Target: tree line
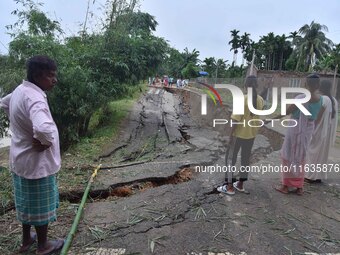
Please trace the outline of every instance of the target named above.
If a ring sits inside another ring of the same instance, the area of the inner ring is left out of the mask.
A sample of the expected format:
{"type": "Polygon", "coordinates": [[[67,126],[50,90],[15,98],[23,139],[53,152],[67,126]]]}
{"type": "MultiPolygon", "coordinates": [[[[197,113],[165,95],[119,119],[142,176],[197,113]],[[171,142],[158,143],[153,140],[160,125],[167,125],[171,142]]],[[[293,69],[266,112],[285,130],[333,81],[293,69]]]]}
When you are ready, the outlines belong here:
{"type": "Polygon", "coordinates": [[[198,60],[197,67],[201,70],[208,72],[208,77],[215,78],[231,78],[244,76],[246,72],[246,66],[248,66],[254,57],[254,65],[261,70],[276,70],[306,72],[325,72],[334,73],[335,69],[339,74],[340,58],[340,43],[336,44],[326,37],[325,32],[328,32],[328,27],[313,21],[309,24],[306,24],[296,31],[290,32],[288,36],[284,34],[280,35],[276,35],[272,32],[260,37],[257,42],[251,39],[251,34],[246,32],[241,35],[239,30],[235,29],[230,31],[230,35],[231,39],[228,43],[233,53],[233,59],[231,63],[227,60],[219,58],[211,57],[206,58],[202,61],[198,60]],[[237,59],[240,54],[242,58],[241,65],[237,65],[237,59]]]}
{"type": "Polygon", "coordinates": [[[236,63],[237,55],[240,49],[243,60],[251,61],[253,53],[255,53],[255,63],[258,68],[268,70],[283,70],[307,72],[318,71],[327,71],[334,72],[336,66],[340,64],[340,44],[334,44],[331,40],[326,37],[325,32],[329,32],[326,25],[322,25],[313,21],[309,24],[305,24],[297,31],[290,32],[288,36],[284,34],[280,35],[276,35],[272,32],[260,37],[258,42],[251,40],[249,32],[239,36],[240,31],[235,29],[230,31],[232,39],[228,42],[234,54],[234,58],[233,63],[236,63]]]}

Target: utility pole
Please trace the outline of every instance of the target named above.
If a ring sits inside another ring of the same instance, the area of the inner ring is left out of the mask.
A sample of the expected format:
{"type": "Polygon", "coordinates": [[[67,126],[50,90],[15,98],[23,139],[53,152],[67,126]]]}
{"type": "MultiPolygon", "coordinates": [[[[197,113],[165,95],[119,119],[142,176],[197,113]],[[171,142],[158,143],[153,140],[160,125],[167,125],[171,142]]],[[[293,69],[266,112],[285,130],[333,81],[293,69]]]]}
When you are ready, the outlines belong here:
{"type": "Polygon", "coordinates": [[[250,75],[253,75],[254,62],[255,58],[255,50],[254,48],[253,52],[251,64],[250,71],[250,75]]]}
{"type": "Polygon", "coordinates": [[[338,68],[338,63],[335,68],[333,80],[333,90],[332,92],[334,93],[332,93],[334,97],[336,97],[337,89],[337,87],[338,83],[336,82],[337,78],[336,80],[338,68]]]}
{"type": "Polygon", "coordinates": [[[217,80],[218,68],[218,63],[216,60],[216,67],[215,80],[215,84],[217,84],[217,80]]]}

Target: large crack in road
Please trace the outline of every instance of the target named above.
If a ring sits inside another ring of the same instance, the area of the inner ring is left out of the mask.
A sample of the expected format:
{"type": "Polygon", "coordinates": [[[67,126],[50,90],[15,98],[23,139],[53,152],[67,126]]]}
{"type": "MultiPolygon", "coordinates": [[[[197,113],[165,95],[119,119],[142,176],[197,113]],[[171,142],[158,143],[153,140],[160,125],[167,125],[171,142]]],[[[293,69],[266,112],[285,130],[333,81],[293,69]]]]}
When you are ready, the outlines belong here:
{"type": "MultiPolygon", "coordinates": [[[[92,202],[86,205],[83,221],[79,228],[72,250],[75,254],[99,254],[99,248],[114,251],[119,250],[126,254],[214,254],[232,251],[236,254],[285,254],[287,248],[297,251],[335,251],[334,247],[326,245],[317,248],[318,232],[306,239],[304,232],[310,229],[309,219],[302,220],[303,204],[312,205],[313,201],[306,200],[297,202],[293,197],[280,198],[280,194],[272,194],[271,185],[278,182],[278,175],[266,177],[253,174],[247,184],[251,194],[237,194],[234,198],[215,193],[216,187],[223,182],[224,173],[197,172],[195,166],[224,165],[224,137],[228,132],[227,127],[212,128],[211,116],[201,116],[200,111],[200,95],[192,91],[155,88],[151,88],[135,105],[120,134],[120,138],[105,149],[97,161],[103,165],[90,194],[92,202]],[[287,215],[297,215],[290,219],[287,215]],[[286,204],[292,205],[288,210],[286,204]]],[[[273,130],[262,128],[256,139],[252,154],[252,164],[261,164],[266,161],[275,163],[279,162],[278,150],[282,142],[282,136],[273,130]]],[[[334,239],[340,236],[331,219],[322,223],[334,239]]],[[[216,116],[228,118],[228,106],[215,109],[216,116]]],[[[337,208],[336,201],[328,201],[328,205],[337,208]]]]}
{"type": "MultiPolygon", "coordinates": [[[[209,166],[224,166],[224,138],[228,132],[228,126],[212,127],[212,118],[228,118],[229,112],[228,106],[217,107],[208,101],[208,109],[212,110],[210,116],[202,116],[200,106],[200,93],[187,89],[175,89],[149,88],[148,92],[135,104],[128,117],[121,125],[121,131],[118,139],[107,143],[101,154],[92,164],[103,164],[93,184],[83,217],[69,254],[86,254],[90,255],[109,254],[188,254],[192,255],[239,254],[305,254],[313,252],[319,254],[334,253],[340,251],[340,191],[338,179],[330,178],[321,185],[305,185],[305,196],[283,195],[274,191],[272,187],[280,181],[280,174],[271,174],[251,173],[245,187],[251,194],[238,193],[234,196],[227,196],[216,192],[216,187],[224,181],[224,172],[196,171],[209,166]]],[[[278,166],[280,162],[279,150],[284,136],[271,129],[261,128],[253,147],[251,164],[255,166],[270,164],[278,166]]],[[[61,195],[62,200],[67,200],[71,202],[61,204],[69,208],[59,211],[61,220],[51,225],[51,235],[55,236],[54,230],[58,229],[58,234],[66,235],[71,226],[73,214],[77,209],[79,200],[83,195],[82,191],[75,190],[61,195]]],[[[12,211],[2,217],[4,221],[14,221],[16,212],[12,211]]],[[[79,166],[79,171],[92,169],[92,165],[79,166]]],[[[330,162],[340,164],[338,156],[330,162]]]]}
{"type": "MultiPolygon", "coordinates": [[[[107,171],[101,171],[90,195],[94,202],[88,205],[85,214],[85,219],[91,218],[92,213],[96,214],[101,205],[108,205],[112,201],[119,204],[121,199],[130,199],[134,196],[149,194],[155,194],[159,199],[163,195],[157,195],[162,185],[170,185],[164,190],[173,189],[188,181],[193,183],[185,185],[191,190],[189,194],[177,197],[177,192],[166,192],[168,203],[164,209],[160,203],[158,210],[167,214],[161,214],[155,219],[151,216],[130,216],[122,226],[110,228],[110,233],[118,238],[144,233],[157,228],[169,227],[191,218],[193,211],[195,212],[194,220],[206,214],[205,210],[201,207],[202,203],[209,204],[208,194],[212,194],[217,183],[222,181],[224,177],[216,179],[212,182],[194,171],[193,165],[211,165],[223,159],[224,148],[222,137],[227,134],[227,130],[222,134],[206,126],[202,126],[199,120],[200,116],[192,116],[192,108],[190,100],[186,102],[183,95],[156,88],[151,88],[148,93],[136,104],[129,118],[129,124],[122,131],[118,144],[104,152],[99,160],[103,167],[110,169],[109,165],[120,163],[147,160],[142,164],[118,168],[107,171]],[[145,218],[154,219],[155,223],[141,228],[144,230],[135,230],[145,224],[145,218]],[[171,210],[167,206],[175,202],[175,210],[171,210]],[[196,190],[193,194],[192,186],[196,190]]],[[[264,146],[259,145],[254,149],[257,154],[263,154],[263,149],[267,150],[271,147],[262,137],[264,146]]],[[[81,197],[80,193],[76,195],[72,193],[74,202],[81,197]]],[[[101,210],[102,215],[106,214],[105,206],[101,210]]],[[[92,219],[94,225],[103,224],[92,219]]],[[[144,197],[143,202],[147,203],[150,199],[144,197]]],[[[110,220],[106,220],[104,224],[110,224],[110,220]]],[[[129,204],[136,204],[131,200],[129,204]]],[[[136,211],[134,215],[140,215],[136,211]]]]}

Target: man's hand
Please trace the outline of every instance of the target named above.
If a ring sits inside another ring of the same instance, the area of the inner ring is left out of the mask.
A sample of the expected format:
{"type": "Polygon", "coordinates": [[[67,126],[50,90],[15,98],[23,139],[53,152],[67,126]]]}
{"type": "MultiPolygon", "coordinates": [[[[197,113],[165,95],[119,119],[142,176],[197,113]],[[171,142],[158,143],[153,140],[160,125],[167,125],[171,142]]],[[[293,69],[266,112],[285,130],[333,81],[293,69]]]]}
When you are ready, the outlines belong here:
{"type": "Polygon", "coordinates": [[[46,145],[40,144],[42,143],[38,140],[34,138],[33,137],[33,141],[32,144],[34,149],[40,152],[41,152],[49,148],[50,146],[51,145],[46,145]]]}

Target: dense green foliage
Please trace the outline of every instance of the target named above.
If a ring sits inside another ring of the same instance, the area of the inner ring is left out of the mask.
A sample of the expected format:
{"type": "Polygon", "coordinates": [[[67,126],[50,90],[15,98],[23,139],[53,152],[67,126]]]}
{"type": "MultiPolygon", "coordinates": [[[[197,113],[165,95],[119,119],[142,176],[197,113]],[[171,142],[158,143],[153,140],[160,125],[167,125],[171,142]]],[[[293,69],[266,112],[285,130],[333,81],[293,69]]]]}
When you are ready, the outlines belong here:
{"type": "Polygon", "coordinates": [[[249,65],[254,56],[254,64],[258,69],[308,72],[316,71],[323,72],[334,72],[336,66],[340,66],[340,44],[335,44],[324,35],[328,31],[327,27],[313,21],[311,24],[306,24],[297,31],[291,32],[289,36],[284,35],[276,35],[272,32],[260,37],[258,43],[252,40],[249,33],[245,33],[241,36],[239,30],[235,29],[230,31],[231,39],[228,43],[233,53],[233,61],[230,65],[221,59],[216,59],[212,57],[204,59],[201,69],[209,73],[209,77],[214,78],[231,78],[245,76],[245,60],[249,65]],[[237,56],[240,52],[242,56],[242,64],[237,67],[237,56]]]}
{"type": "MultiPolygon", "coordinates": [[[[66,37],[58,22],[51,19],[39,9],[41,4],[31,0],[17,0],[18,8],[12,12],[18,17],[17,23],[7,26],[12,37],[8,54],[0,57],[0,96],[9,93],[25,78],[25,62],[29,57],[39,54],[45,54],[55,59],[58,65],[58,85],[49,96],[49,101],[53,115],[61,132],[61,141],[63,150],[87,134],[90,120],[94,113],[100,110],[105,112],[110,101],[126,97],[142,82],[149,77],[167,75],[171,77],[188,79],[197,77],[200,71],[207,71],[210,78],[226,78],[243,77],[246,72],[246,67],[251,61],[255,52],[255,64],[259,69],[272,70],[323,71],[333,71],[340,63],[340,44],[335,45],[324,35],[328,28],[315,22],[304,25],[297,31],[291,32],[289,36],[275,34],[271,32],[264,36],[257,42],[251,40],[249,32],[239,36],[240,31],[235,29],[231,31],[231,39],[229,43],[234,54],[234,59],[230,66],[226,61],[212,57],[200,60],[198,50],[185,48],[182,52],[169,46],[165,39],[152,35],[158,25],[154,17],[137,9],[139,0],[107,0],[105,5],[106,17],[105,21],[99,25],[100,32],[88,32],[86,25],[90,13],[86,13],[86,19],[78,35],[66,37]],[[237,53],[242,53],[242,65],[237,65],[237,53]]],[[[0,136],[4,133],[8,124],[3,112],[0,110],[0,136]]]]}
{"type": "Polygon", "coordinates": [[[83,31],[80,36],[67,37],[64,41],[59,40],[62,30],[57,22],[49,19],[38,7],[33,1],[21,1],[25,10],[13,12],[19,16],[19,21],[11,28],[13,37],[9,49],[9,56],[1,56],[1,74],[4,93],[10,92],[24,77],[24,70],[25,62],[29,57],[39,54],[48,55],[58,63],[58,85],[49,96],[49,101],[54,118],[61,132],[61,143],[64,149],[82,136],[87,135],[89,122],[93,114],[100,109],[105,108],[110,101],[127,96],[143,80],[156,71],[163,59],[168,46],[164,39],[153,36],[152,32],[156,27],[157,23],[151,15],[134,10],[134,6],[128,5],[123,1],[108,1],[107,5],[112,8],[108,15],[107,23],[103,25],[102,32],[89,34],[83,31]]]}
{"type": "Polygon", "coordinates": [[[334,45],[333,42],[326,37],[324,32],[328,32],[328,28],[313,21],[311,24],[305,24],[297,31],[291,32],[289,36],[284,35],[275,35],[272,31],[259,39],[258,43],[251,40],[248,33],[244,33],[244,35],[238,36],[240,31],[235,29],[230,31],[232,40],[229,43],[234,53],[234,62],[237,57],[238,49],[241,49],[243,57],[249,63],[252,59],[254,51],[255,53],[255,64],[259,69],[272,70],[286,70],[306,72],[319,71],[334,71],[336,65],[340,65],[339,56],[338,45],[334,45]]]}

